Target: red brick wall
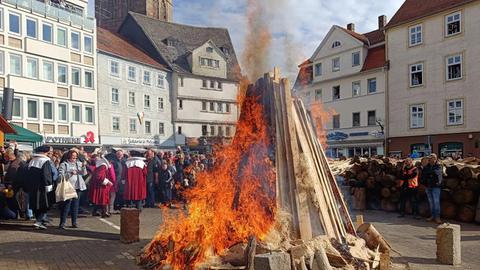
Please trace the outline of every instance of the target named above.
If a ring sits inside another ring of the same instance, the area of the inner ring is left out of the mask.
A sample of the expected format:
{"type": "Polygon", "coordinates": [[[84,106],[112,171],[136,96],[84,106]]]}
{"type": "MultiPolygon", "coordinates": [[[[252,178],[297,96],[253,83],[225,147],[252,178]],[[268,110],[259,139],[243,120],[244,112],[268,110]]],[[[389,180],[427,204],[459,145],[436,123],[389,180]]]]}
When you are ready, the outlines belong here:
{"type": "MultiPolygon", "coordinates": [[[[477,157],[480,157],[480,132],[474,132],[470,133],[447,134],[435,135],[431,135],[431,141],[433,148],[433,152],[439,155],[441,150],[439,148],[441,143],[456,142],[463,143],[463,154],[465,158],[468,154],[472,154],[477,157]],[[468,137],[471,135],[471,139],[468,137]]],[[[387,153],[394,151],[401,151],[403,158],[411,153],[411,144],[425,144],[427,141],[427,136],[413,136],[411,137],[388,138],[387,153]]]]}

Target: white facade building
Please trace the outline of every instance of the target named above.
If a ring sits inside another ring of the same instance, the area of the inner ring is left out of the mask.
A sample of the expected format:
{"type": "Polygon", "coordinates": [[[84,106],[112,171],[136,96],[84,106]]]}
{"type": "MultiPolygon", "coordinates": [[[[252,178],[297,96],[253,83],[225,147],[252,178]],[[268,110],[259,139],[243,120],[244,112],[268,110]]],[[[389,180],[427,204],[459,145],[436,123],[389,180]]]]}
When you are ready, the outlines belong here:
{"type": "Polygon", "coordinates": [[[30,130],[44,135],[46,142],[55,145],[70,144],[87,144],[98,143],[98,130],[96,72],[96,38],[95,19],[86,17],[88,0],[67,0],[61,5],[56,5],[48,1],[25,1],[7,0],[0,3],[0,87],[8,87],[16,90],[13,106],[13,122],[30,130]]]}
{"type": "Polygon", "coordinates": [[[332,27],[311,58],[300,66],[301,70],[295,86],[295,94],[303,100],[308,108],[316,103],[320,103],[323,109],[329,116],[329,121],[323,120],[327,133],[328,154],[333,157],[361,155],[384,155],[384,139],[383,130],[385,122],[385,92],[386,88],[385,47],[383,28],[386,20],[385,16],[379,16],[379,29],[365,34],[356,33],[353,24],[349,24],[347,29],[337,26],[332,27]]]}
{"type": "Polygon", "coordinates": [[[102,145],[128,147],[149,147],[159,149],[174,148],[175,144],[172,121],[170,89],[171,73],[162,65],[131,44],[122,37],[102,28],[98,28],[98,71],[99,77],[98,92],[100,140],[102,145]]]}

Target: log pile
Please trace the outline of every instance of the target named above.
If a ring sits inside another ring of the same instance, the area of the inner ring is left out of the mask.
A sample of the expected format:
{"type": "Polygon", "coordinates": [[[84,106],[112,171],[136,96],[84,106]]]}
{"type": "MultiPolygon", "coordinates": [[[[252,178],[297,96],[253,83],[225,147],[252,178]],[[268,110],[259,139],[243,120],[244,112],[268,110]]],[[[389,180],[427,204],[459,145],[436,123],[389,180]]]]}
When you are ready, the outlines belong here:
{"type": "MultiPolygon", "coordinates": [[[[394,212],[398,210],[400,198],[400,191],[398,187],[398,182],[403,164],[402,160],[387,158],[378,159],[374,158],[368,159],[357,157],[353,159],[337,163],[333,166],[337,168],[336,174],[345,177],[344,185],[350,186],[352,208],[356,210],[363,210],[368,209],[394,212]]],[[[441,214],[444,219],[466,222],[480,221],[480,216],[476,217],[477,208],[477,204],[479,200],[480,188],[480,167],[478,164],[480,160],[475,158],[470,158],[460,161],[455,161],[448,159],[441,161],[444,171],[444,179],[442,187],[441,200],[441,214]]],[[[425,191],[425,187],[420,184],[417,195],[419,214],[426,217],[429,215],[429,206],[425,191]]],[[[412,213],[412,205],[407,201],[406,210],[407,215],[412,213]]]]}

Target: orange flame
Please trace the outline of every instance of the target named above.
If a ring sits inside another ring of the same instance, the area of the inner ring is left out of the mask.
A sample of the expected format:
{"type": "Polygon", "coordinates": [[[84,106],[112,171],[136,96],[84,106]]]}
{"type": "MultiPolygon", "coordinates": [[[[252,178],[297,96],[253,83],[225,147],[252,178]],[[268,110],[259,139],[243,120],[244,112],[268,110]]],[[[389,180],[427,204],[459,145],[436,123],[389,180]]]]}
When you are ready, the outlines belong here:
{"type": "Polygon", "coordinates": [[[322,103],[319,102],[315,102],[310,105],[310,113],[313,121],[315,125],[316,134],[324,150],[328,149],[327,140],[327,132],[326,125],[332,121],[332,117],[336,114],[333,109],[327,110],[324,109],[322,103]]]}
{"type": "MultiPolygon", "coordinates": [[[[255,236],[260,240],[264,238],[274,222],[276,209],[275,196],[275,171],[269,156],[270,144],[267,127],[262,105],[258,103],[258,98],[249,95],[244,98],[241,116],[238,122],[233,144],[221,147],[216,153],[217,164],[213,171],[197,174],[197,186],[187,191],[185,195],[189,204],[189,216],[167,217],[165,223],[155,237],[145,249],[144,261],[159,263],[158,270],[163,265],[171,265],[175,270],[190,269],[207,258],[207,252],[213,250],[215,255],[222,254],[226,249],[239,242],[246,242],[250,236],[255,236]]],[[[246,87],[247,83],[241,83],[242,87],[246,87]]],[[[241,92],[245,94],[244,88],[241,92]]]]}

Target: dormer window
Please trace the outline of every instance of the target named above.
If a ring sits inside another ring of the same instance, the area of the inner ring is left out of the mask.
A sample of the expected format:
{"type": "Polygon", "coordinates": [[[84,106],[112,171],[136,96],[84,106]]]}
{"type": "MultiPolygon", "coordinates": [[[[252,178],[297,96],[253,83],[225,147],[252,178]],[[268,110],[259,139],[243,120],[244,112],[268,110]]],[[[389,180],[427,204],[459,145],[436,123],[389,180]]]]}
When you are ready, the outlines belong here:
{"type": "Polygon", "coordinates": [[[341,46],[341,42],[339,41],[335,41],[334,43],[333,41],[332,48],[336,48],[341,46]]]}
{"type": "Polygon", "coordinates": [[[223,47],[221,47],[222,52],[226,55],[224,56],[229,56],[230,55],[230,51],[229,48],[223,47]]]}
{"type": "Polygon", "coordinates": [[[207,66],[213,68],[219,68],[220,66],[220,61],[218,60],[206,58],[200,58],[200,65],[203,66],[207,66]]]}
{"type": "Polygon", "coordinates": [[[207,53],[213,53],[213,48],[211,47],[207,47],[206,50],[207,53]]]}

